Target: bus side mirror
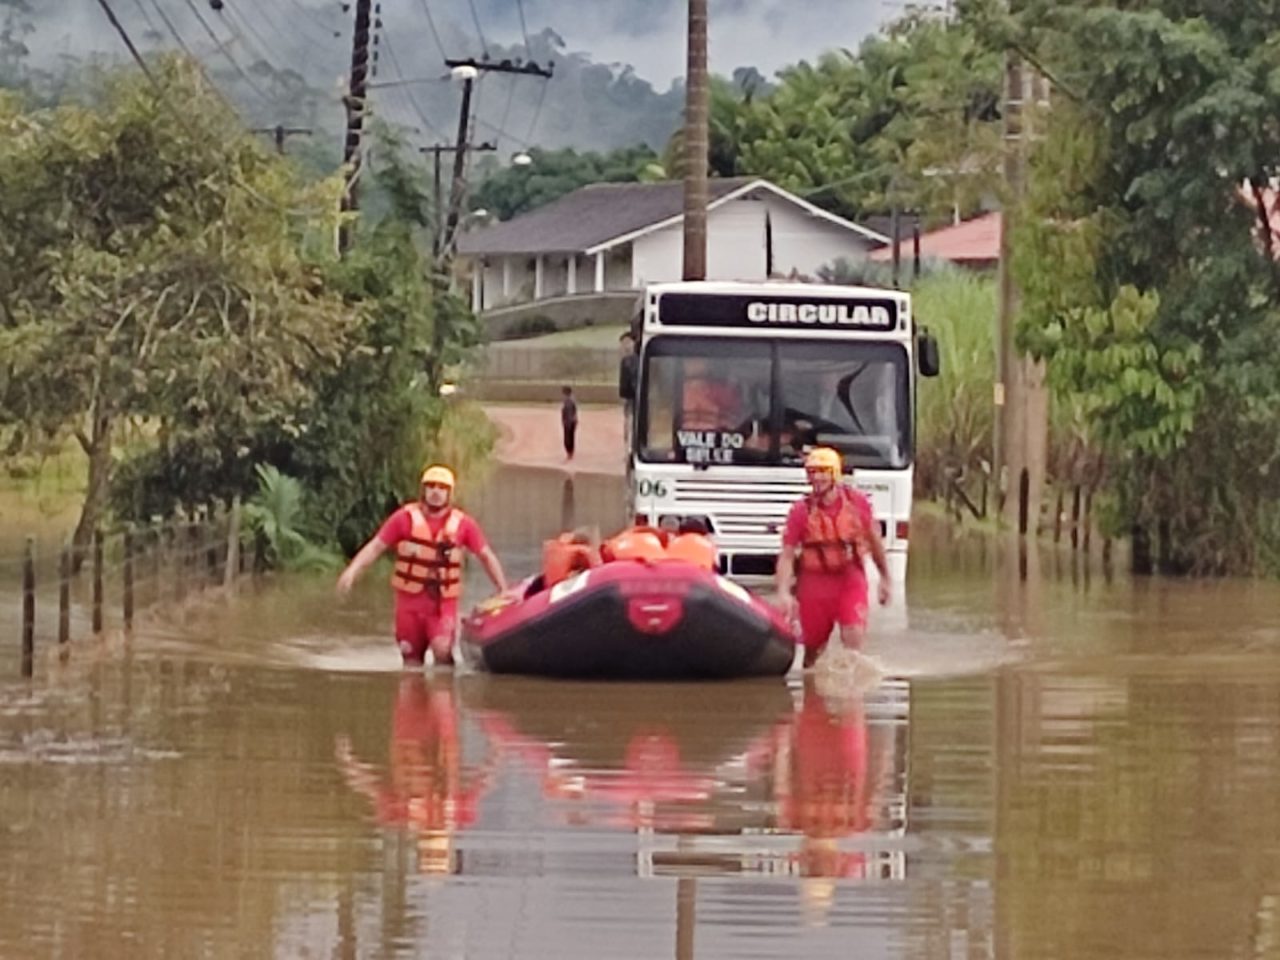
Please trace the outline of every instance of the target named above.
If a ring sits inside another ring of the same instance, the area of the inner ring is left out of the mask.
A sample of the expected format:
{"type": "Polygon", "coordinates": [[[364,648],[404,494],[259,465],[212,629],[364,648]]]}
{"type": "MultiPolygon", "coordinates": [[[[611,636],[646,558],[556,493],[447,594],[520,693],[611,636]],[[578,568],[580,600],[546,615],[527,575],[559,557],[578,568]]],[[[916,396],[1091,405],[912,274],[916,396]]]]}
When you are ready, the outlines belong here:
{"type": "Polygon", "coordinates": [[[635,395],[637,359],[634,353],[621,358],[619,365],[618,391],[620,399],[627,400],[634,400],[635,395]]]}
{"type": "Polygon", "coordinates": [[[939,375],[941,369],[940,352],[936,338],[925,329],[922,329],[917,337],[917,362],[920,375],[926,377],[935,377],[939,375]]]}

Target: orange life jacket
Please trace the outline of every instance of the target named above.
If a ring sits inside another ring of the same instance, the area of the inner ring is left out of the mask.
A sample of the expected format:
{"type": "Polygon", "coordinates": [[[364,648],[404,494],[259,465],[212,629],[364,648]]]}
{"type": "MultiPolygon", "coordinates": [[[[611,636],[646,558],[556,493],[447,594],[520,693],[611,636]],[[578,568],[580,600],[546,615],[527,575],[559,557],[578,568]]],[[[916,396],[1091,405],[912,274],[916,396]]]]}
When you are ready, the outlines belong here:
{"type": "Polygon", "coordinates": [[[688,430],[716,430],[736,427],[744,417],[741,399],[732,384],[700,376],[688,378],[684,381],[680,419],[680,428],[688,430]]]}
{"type": "Polygon", "coordinates": [[[812,495],[806,498],[807,514],[805,535],[802,543],[801,570],[812,572],[841,572],[860,560],[869,550],[869,532],[857,504],[857,493],[841,485],[838,489],[840,500],[840,509],[834,516],[825,510],[812,495]]]}
{"type": "Polygon", "coordinates": [[[549,588],[564,580],[572,573],[592,568],[600,564],[599,554],[591,545],[575,542],[570,534],[563,534],[556,539],[544,541],[543,552],[543,573],[544,587],[549,588]]]}
{"type": "Polygon", "coordinates": [[[459,510],[451,508],[437,535],[433,535],[425,512],[419,504],[413,503],[404,507],[411,517],[412,525],[410,536],[396,544],[396,558],[391,584],[397,590],[409,594],[419,594],[426,589],[439,599],[454,599],[460,595],[462,578],[462,554],[456,538],[465,515],[459,510]]]}

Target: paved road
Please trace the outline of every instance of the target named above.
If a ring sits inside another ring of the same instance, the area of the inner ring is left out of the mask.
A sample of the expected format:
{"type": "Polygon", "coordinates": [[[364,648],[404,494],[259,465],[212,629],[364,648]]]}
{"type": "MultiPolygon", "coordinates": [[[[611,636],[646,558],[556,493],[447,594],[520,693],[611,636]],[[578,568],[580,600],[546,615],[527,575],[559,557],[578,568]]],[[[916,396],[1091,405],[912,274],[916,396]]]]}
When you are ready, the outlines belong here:
{"type": "Polygon", "coordinates": [[[578,473],[620,475],[624,474],[624,445],[621,407],[580,407],[575,458],[567,462],[563,449],[558,404],[538,405],[505,405],[493,404],[484,406],[485,413],[499,427],[501,434],[495,456],[500,462],[513,465],[562,469],[578,473]]]}

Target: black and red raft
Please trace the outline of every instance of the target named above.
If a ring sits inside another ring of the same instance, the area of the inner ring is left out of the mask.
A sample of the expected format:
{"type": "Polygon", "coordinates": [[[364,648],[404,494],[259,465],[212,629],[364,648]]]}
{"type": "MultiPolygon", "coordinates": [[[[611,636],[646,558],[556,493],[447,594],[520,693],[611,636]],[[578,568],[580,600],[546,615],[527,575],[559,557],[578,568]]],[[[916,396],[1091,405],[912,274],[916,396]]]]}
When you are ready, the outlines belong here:
{"type": "Polygon", "coordinates": [[[784,675],[793,663],[797,637],[773,606],[717,573],[672,558],[658,561],[617,560],[577,573],[545,590],[542,576],[527,580],[478,605],[462,622],[461,653],[469,665],[488,672],[566,678],[638,680],[720,679],[784,675]]]}

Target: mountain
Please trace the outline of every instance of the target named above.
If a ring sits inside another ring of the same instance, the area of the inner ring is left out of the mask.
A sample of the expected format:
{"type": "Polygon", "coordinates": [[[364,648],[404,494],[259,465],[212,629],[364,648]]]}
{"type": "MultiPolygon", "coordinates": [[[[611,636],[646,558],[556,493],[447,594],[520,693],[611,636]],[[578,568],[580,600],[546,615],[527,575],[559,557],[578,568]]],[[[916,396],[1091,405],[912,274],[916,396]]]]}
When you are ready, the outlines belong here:
{"type": "MultiPolygon", "coordinates": [[[[477,139],[496,140],[500,157],[531,145],[599,150],[643,144],[660,150],[677,125],[683,106],[684,0],[381,0],[374,84],[422,81],[372,89],[373,112],[406,129],[409,141],[422,146],[456,139],[459,87],[448,80],[443,58],[472,56],[554,63],[553,78],[488,74],[477,87],[477,139]]],[[[349,68],[352,15],[349,0],[111,0],[118,17],[143,53],[182,49],[199,58],[251,127],[302,126],[329,140],[308,149],[336,156],[344,117],[340,100],[349,68]]],[[[711,0],[712,69],[727,75],[743,64],[753,64],[769,75],[789,61],[817,54],[822,45],[854,46],[882,15],[879,0],[711,0]]],[[[0,0],[0,83],[17,84],[16,64],[51,96],[63,89],[70,73],[84,61],[123,60],[127,53],[96,0],[0,0]]]]}

